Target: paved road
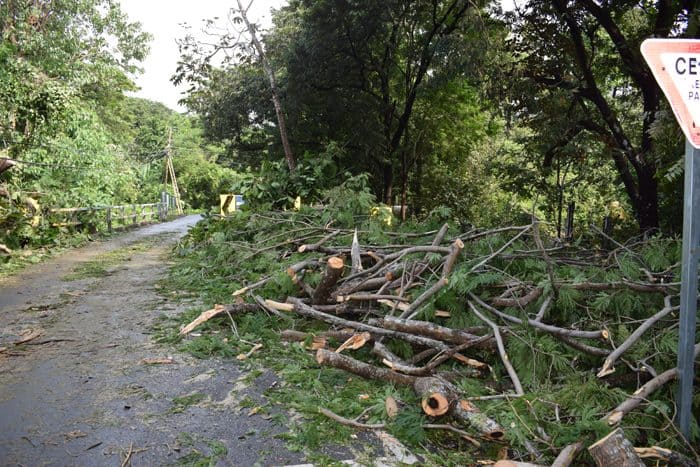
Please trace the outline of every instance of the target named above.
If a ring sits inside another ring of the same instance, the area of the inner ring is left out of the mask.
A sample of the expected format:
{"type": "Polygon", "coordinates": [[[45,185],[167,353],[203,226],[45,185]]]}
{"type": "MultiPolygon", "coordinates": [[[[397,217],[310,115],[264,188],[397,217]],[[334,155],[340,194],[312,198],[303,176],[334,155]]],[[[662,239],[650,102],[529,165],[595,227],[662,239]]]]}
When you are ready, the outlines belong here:
{"type": "Polygon", "coordinates": [[[189,216],[167,223],[143,228],[102,243],[75,250],[0,282],[0,349],[0,407],[0,465],[120,465],[128,457],[132,465],[157,465],[194,462],[212,456],[219,459],[216,465],[282,465],[304,461],[300,454],[289,452],[275,435],[286,429],[261,416],[248,416],[250,410],[237,405],[245,396],[260,400],[260,393],[277,383],[272,372],[251,379],[231,361],[198,360],[153,343],[150,332],[158,314],[175,314],[192,305],[169,300],[160,294],[156,283],[167,274],[167,250],[199,217],[189,216]],[[156,236],[147,248],[131,248],[129,259],[109,269],[106,275],[69,281],[63,279],[77,267],[114,249],[125,249],[156,236]],[[15,341],[36,331],[42,334],[23,346],[14,346],[15,341]],[[173,359],[173,364],[149,364],[147,359],[173,359]]]}

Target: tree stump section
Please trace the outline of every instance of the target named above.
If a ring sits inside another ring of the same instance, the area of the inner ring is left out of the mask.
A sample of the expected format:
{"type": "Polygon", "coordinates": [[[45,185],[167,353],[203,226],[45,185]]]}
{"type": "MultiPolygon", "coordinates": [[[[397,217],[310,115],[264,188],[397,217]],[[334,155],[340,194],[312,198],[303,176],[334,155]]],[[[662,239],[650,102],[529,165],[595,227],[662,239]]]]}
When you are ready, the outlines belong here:
{"type": "Polygon", "coordinates": [[[331,291],[342,275],[344,267],[344,262],[342,258],[334,256],[328,259],[325,272],[322,276],[320,281],[314,292],[312,299],[312,303],[317,305],[329,303],[331,291]]]}
{"type": "Polygon", "coordinates": [[[635,451],[634,447],[630,441],[626,439],[622,430],[618,428],[589,447],[588,450],[598,466],[603,467],[615,466],[620,467],[644,467],[645,465],[635,451]]]}

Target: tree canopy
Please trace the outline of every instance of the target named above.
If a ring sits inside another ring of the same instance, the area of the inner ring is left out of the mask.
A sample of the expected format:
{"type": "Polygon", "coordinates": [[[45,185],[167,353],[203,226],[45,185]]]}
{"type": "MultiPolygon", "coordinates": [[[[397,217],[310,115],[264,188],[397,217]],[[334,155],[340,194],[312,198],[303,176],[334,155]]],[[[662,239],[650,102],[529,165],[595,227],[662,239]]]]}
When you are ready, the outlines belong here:
{"type": "MultiPolygon", "coordinates": [[[[414,212],[437,207],[436,198],[453,208],[487,200],[511,212],[503,203],[523,206],[539,199],[539,213],[561,224],[563,205],[576,204],[578,217],[608,216],[620,205],[618,220],[634,221],[640,229],[677,229],[679,158],[682,140],[656,84],[638,49],[646,37],[693,37],[698,21],[695,2],[596,2],[592,1],[520,2],[515,10],[504,12],[494,5],[456,0],[423,0],[378,2],[294,0],[273,14],[273,27],[263,35],[264,47],[276,76],[293,146],[302,158],[322,154],[329,143],[344,150],[332,160],[342,170],[369,174],[374,193],[387,204],[411,205],[414,212]],[[459,186],[471,195],[462,201],[449,185],[459,186]],[[432,191],[425,197],[424,186],[432,191]]],[[[232,164],[257,166],[264,160],[276,159],[281,150],[275,128],[269,88],[260,65],[232,33],[222,33],[220,42],[208,48],[191,37],[184,44],[178,80],[188,79],[193,86],[185,102],[203,118],[207,137],[227,144],[232,164]],[[213,51],[238,50],[216,67],[210,60],[213,51]]]]}

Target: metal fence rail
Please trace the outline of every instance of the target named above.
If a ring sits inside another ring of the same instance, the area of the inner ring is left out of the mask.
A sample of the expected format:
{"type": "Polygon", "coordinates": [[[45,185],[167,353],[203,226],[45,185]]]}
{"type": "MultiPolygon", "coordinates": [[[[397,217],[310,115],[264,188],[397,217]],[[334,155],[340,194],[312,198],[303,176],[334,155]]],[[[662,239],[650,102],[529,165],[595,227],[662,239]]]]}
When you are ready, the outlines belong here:
{"type": "Polygon", "coordinates": [[[106,227],[107,231],[111,233],[120,223],[122,227],[134,225],[151,220],[157,220],[164,221],[169,214],[170,196],[166,195],[160,203],[132,204],[105,206],[59,208],[49,209],[46,214],[54,220],[50,223],[54,227],[70,227],[85,226],[98,231],[101,223],[106,227]]]}

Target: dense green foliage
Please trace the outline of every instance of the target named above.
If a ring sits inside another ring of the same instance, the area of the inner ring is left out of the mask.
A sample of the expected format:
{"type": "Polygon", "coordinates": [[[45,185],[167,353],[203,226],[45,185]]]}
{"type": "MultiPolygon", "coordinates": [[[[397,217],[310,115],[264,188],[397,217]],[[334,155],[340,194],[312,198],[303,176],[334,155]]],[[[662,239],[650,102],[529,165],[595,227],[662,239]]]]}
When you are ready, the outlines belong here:
{"type": "MultiPolygon", "coordinates": [[[[568,205],[575,205],[575,225],[598,224],[608,215],[624,233],[661,227],[670,232],[678,231],[682,138],[638,49],[645,37],[693,37],[698,25],[696,2],[528,2],[507,13],[490,4],[477,2],[424,0],[376,2],[294,0],[273,14],[273,26],[264,36],[266,54],[276,70],[294,151],[329,158],[340,172],[367,173],[373,193],[384,203],[408,205],[410,213],[419,214],[446,207],[459,222],[502,223],[527,210],[553,222],[562,233],[568,205]],[[328,147],[343,149],[329,157],[328,147]]],[[[241,167],[260,167],[263,162],[282,158],[266,77],[251,47],[236,41],[241,23],[233,9],[227,24],[211,23],[210,35],[220,37],[219,43],[199,43],[191,36],[182,42],[182,59],[174,80],[192,84],[185,104],[203,116],[206,137],[226,145],[231,162],[241,167]],[[227,53],[220,65],[214,66],[213,57],[227,53]]]]}
{"type": "Polygon", "coordinates": [[[188,207],[206,209],[218,203],[218,193],[229,191],[236,174],[216,163],[220,148],[203,143],[197,118],[181,116],[161,104],[124,96],[126,91],[135,90],[131,78],[138,71],[137,64],[146,54],[149,37],[137,23],[129,23],[116,2],[108,0],[34,2],[25,0],[10,0],[0,3],[0,158],[16,160],[16,166],[0,173],[0,243],[11,249],[54,244],[67,240],[62,231],[52,227],[53,220],[45,215],[46,209],[132,203],[150,203],[159,201],[163,178],[163,162],[170,130],[173,136],[170,148],[182,195],[188,207]]]}

